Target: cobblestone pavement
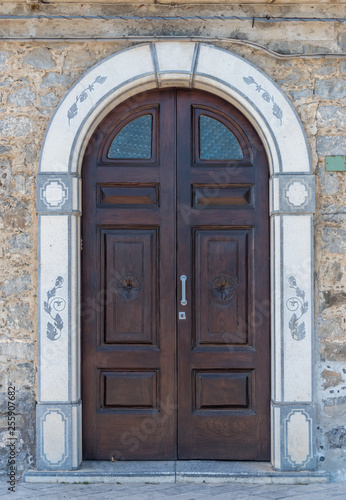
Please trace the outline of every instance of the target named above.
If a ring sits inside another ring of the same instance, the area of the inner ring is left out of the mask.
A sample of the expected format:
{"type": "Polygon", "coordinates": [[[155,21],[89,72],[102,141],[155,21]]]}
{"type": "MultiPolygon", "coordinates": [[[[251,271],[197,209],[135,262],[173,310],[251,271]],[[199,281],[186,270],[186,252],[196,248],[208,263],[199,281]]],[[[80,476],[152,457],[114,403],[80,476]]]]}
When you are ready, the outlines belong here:
{"type": "Polygon", "coordinates": [[[41,499],[58,500],[62,499],[99,500],[117,499],[126,500],[134,499],[145,500],[166,500],[171,498],[175,500],[206,500],[210,499],[221,500],[235,500],[260,499],[281,500],[290,499],[305,500],[346,499],[346,483],[317,484],[303,485],[254,485],[232,484],[219,484],[215,485],[205,484],[129,484],[125,485],[119,484],[39,484],[17,483],[14,493],[7,490],[8,486],[5,479],[0,479],[0,496],[1,500],[5,498],[14,499],[41,499]]]}

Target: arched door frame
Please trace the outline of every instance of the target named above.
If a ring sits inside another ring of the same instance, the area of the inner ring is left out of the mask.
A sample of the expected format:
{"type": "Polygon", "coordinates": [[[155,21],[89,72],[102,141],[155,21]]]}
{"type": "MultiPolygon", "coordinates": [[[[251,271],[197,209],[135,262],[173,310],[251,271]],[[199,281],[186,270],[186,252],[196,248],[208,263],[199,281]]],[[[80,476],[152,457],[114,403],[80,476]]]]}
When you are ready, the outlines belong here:
{"type": "MultiPolygon", "coordinates": [[[[64,470],[78,468],[82,460],[81,441],[80,350],[80,268],[81,164],[86,145],[96,127],[112,108],[132,95],[150,89],[169,86],[201,89],[219,95],[242,111],[256,128],[266,149],[270,167],[272,367],[271,421],[272,465],[277,470],[313,470],[316,466],[315,431],[315,411],[313,391],[313,244],[314,181],[306,137],[297,113],[279,87],[261,71],[243,58],[212,45],[189,42],[159,42],[139,45],[112,55],[92,68],[70,89],[52,117],[43,143],[37,180],[37,211],[39,219],[39,370],[38,402],[36,407],[37,425],[37,468],[43,470],[64,470]]],[[[83,308],[98,306],[93,304],[83,304],[83,308]]]]}

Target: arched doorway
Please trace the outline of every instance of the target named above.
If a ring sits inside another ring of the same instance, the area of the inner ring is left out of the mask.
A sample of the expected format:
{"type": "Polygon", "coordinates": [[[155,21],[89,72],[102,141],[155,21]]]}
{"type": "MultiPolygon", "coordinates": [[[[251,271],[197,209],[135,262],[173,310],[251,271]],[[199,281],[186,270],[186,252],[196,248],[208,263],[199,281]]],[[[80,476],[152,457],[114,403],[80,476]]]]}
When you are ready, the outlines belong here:
{"type": "Polygon", "coordinates": [[[96,304],[82,311],[82,381],[84,458],[104,460],[230,459],[235,460],[270,460],[270,363],[269,232],[268,165],[264,149],[254,128],[241,113],[223,99],[199,90],[165,89],[145,92],[123,102],[102,121],[91,138],[83,161],[82,278],[82,304],[96,304]]]}
{"type": "Polygon", "coordinates": [[[270,171],[269,187],[270,191],[271,321],[271,459],[274,468],[281,471],[310,470],[316,468],[315,421],[315,406],[313,400],[313,308],[314,300],[313,277],[313,242],[314,180],[306,137],[301,123],[291,103],[277,85],[265,74],[245,59],[210,44],[171,41],[137,45],[116,53],[90,69],[69,91],[61,102],[50,122],[42,148],[37,183],[38,247],[39,254],[38,295],[39,299],[37,426],[37,469],[54,471],[79,468],[82,460],[82,416],[80,354],[80,272],[81,166],[85,149],[94,130],[115,106],[141,91],[169,86],[206,90],[235,105],[249,120],[261,138],[267,153],[270,171]],[[46,329],[51,319],[45,308],[46,297],[54,288],[65,307],[60,311],[57,332],[46,329]],[[308,306],[297,325],[291,304],[299,305],[298,293],[303,294],[308,306]]]}

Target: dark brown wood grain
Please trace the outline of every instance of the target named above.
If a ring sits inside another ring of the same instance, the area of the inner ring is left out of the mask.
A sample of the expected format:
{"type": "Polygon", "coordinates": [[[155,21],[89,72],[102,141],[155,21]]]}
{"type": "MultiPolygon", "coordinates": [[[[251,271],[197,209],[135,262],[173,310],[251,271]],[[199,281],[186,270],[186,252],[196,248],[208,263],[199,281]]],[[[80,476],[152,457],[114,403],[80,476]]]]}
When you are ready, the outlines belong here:
{"type": "Polygon", "coordinates": [[[107,116],[92,136],[83,161],[82,345],[83,379],[83,455],[85,459],[165,460],[170,459],[210,459],[269,460],[269,378],[270,374],[269,315],[269,266],[268,167],[265,152],[257,134],[245,117],[231,105],[220,98],[201,91],[166,89],[140,94],[124,102],[107,116]],[[153,115],[152,158],[142,160],[112,160],[107,157],[109,147],[117,132],[133,119],[148,113],[153,115]],[[201,114],[217,119],[235,135],[243,151],[243,160],[200,160],[199,118],[201,114]],[[186,275],[187,305],[181,306],[181,275],[186,275]],[[178,320],[178,312],[185,312],[186,319],[178,320]]]}

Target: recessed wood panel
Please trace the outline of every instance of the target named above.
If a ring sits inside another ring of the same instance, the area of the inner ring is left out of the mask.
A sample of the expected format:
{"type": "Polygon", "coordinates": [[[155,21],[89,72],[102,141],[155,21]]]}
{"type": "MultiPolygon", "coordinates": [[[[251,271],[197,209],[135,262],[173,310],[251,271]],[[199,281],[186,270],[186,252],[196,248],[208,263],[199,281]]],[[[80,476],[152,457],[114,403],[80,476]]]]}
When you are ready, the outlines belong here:
{"type": "Polygon", "coordinates": [[[129,228],[121,230],[102,230],[102,253],[104,272],[104,285],[102,289],[106,291],[104,295],[104,342],[108,344],[125,343],[152,344],[156,342],[157,316],[156,306],[157,302],[157,229],[138,230],[129,228]]]}
{"type": "Polygon", "coordinates": [[[194,234],[194,240],[196,252],[195,269],[195,283],[196,299],[194,312],[196,329],[195,333],[196,345],[217,344],[247,344],[248,340],[248,274],[251,270],[251,263],[248,252],[250,229],[233,230],[228,228],[220,228],[216,230],[195,229],[194,234]]]}
{"type": "Polygon", "coordinates": [[[107,185],[98,185],[98,206],[109,208],[110,206],[127,205],[133,206],[134,205],[144,206],[151,205],[158,206],[158,186],[127,186],[115,185],[111,186],[107,185]]]}
{"type": "Polygon", "coordinates": [[[102,400],[101,408],[112,408],[127,409],[131,410],[136,409],[157,409],[157,391],[158,375],[156,371],[123,371],[119,372],[101,371],[101,390],[102,400]]]}
{"type": "Polygon", "coordinates": [[[251,398],[251,372],[245,371],[228,371],[216,372],[208,371],[198,372],[194,372],[195,396],[195,410],[223,410],[248,409],[251,398]]]}
{"type": "Polygon", "coordinates": [[[215,207],[216,206],[225,207],[229,206],[232,207],[238,205],[250,205],[252,196],[252,190],[251,186],[235,186],[221,187],[218,184],[214,185],[193,185],[193,206],[197,208],[215,207]]]}

